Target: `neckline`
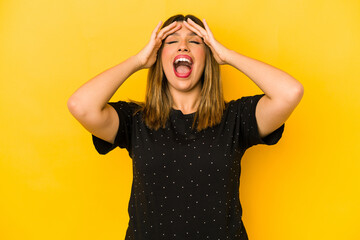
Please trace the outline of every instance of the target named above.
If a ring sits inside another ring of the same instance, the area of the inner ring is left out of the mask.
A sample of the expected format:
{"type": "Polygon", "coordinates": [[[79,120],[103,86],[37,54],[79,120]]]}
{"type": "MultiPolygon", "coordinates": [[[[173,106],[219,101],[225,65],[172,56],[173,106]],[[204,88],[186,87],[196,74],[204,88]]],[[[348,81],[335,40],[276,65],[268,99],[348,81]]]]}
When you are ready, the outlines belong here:
{"type": "Polygon", "coordinates": [[[191,118],[195,116],[196,112],[185,114],[180,110],[172,108],[171,110],[175,115],[180,117],[191,118]]]}

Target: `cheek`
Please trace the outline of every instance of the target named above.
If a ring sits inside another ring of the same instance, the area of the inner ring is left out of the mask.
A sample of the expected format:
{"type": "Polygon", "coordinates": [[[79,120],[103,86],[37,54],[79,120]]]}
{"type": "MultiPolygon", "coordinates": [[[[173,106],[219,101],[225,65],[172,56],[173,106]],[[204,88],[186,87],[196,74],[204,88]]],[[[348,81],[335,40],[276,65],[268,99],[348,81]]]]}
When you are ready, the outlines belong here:
{"type": "Polygon", "coordinates": [[[205,65],[205,61],[206,53],[205,49],[201,48],[202,49],[197,49],[196,53],[195,51],[194,54],[194,56],[195,54],[197,58],[200,66],[204,66],[205,65]]]}
{"type": "Polygon", "coordinates": [[[203,44],[200,48],[200,46],[196,48],[195,48],[192,50],[194,55],[197,55],[195,56],[199,59],[205,59],[206,51],[205,45],[204,47],[203,44]]]}
{"type": "Polygon", "coordinates": [[[171,52],[169,48],[165,47],[164,47],[161,54],[162,54],[161,57],[161,58],[163,65],[167,63],[171,62],[171,52]]]}
{"type": "Polygon", "coordinates": [[[163,68],[167,68],[169,65],[173,65],[169,63],[172,61],[170,59],[170,55],[169,51],[165,51],[167,50],[165,49],[164,48],[161,54],[161,62],[163,66],[163,68]]]}

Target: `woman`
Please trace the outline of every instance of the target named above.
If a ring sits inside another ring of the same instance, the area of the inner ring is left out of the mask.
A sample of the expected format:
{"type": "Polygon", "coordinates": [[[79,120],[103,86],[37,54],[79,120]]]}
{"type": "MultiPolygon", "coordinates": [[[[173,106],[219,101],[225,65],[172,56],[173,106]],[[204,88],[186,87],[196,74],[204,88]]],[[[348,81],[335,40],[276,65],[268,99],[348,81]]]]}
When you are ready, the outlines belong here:
{"type": "Polygon", "coordinates": [[[68,108],[75,118],[92,134],[95,147],[99,153],[105,154],[118,146],[127,149],[133,161],[133,185],[128,209],[130,219],[125,239],[248,239],[242,220],[242,210],[239,198],[240,161],[246,149],[257,144],[274,145],[281,138],[284,128],[284,123],[301,100],[303,93],[303,87],[298,81],[286,73],[276,68],[238,53],[225,47],[216,40],[205,20],[201,21],[193,15],[175,15],[167,20],[160,29],[161,21],[153,31],[149,43],[137,54],[98,75],[79,88],[68,100],[68,108]],[[244,97],[225,103],[222,94],[219,69],[219,64],[228,64],[245,73],[265,94],[244,97]],[[115,92],[130,75],[139,70],[149,68],[147,92],[144,104],[120,101],[107,103],[115,92]]]}

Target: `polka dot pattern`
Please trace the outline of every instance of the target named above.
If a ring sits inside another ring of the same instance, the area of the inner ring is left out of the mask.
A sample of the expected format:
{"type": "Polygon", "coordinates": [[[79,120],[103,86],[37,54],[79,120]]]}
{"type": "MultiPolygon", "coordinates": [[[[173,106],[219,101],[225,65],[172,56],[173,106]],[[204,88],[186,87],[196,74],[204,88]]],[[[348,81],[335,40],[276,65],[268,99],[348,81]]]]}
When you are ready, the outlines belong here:
{"type": "Polygon", "coordinates": [[[166,127],[155,131],[148,129],[142,121],[141,113],[132,114],[137,105],[121,101],[109,104],[114,107],[119,116],[120,124],[114,145],[102,140],[93,135],[93,142],[99,154],[105,154],[118,146],[127,149],[132,160],[133,166],[133,181],[128,209],[129,213],[129,223],[125,239],[225,239],[238,240],[248,239],[242,219],[242,209],[239,198],[239,193],[241,166],[241,159],[247,148],[257,144],[274,145],[281,137],[284,129],[284,125],[263,139],[259,137],[255,115],[256,104],[263,94],[246,97],[227,103],[221,123],[211,128],[198,132],[191,127],[193,122],[194,114],[184,114],[179,110],[172,110],[166,127]]]}

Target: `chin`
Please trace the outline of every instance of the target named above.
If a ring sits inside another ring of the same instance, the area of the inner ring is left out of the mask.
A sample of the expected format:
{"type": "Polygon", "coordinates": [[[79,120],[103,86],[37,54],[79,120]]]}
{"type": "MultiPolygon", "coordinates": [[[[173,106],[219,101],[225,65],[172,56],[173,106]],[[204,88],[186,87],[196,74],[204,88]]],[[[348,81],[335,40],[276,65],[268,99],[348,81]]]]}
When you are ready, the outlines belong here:
{"type": "Polygon", "coordinates": [[[203,75],[198,72],[198,68],[197,66],[193,67],[191,74],[187,77],[178,77],[175,73],[172,65],[168,65],[170,66],[166,66],[163,70],[168,83],[169,89],[181,92],[189,92],[195,89],[200,86],[201,89],[201,75],[203,75]]]}
{"type": "Polygon", "coordinates": [[[193,79],[171,79],[173,80],[168,81],[169,89],[172,89],[181,92],[189,92],[195,89],[201,84],[200,80],[194,83],[195,82],[191,80],[193,79]]]}

